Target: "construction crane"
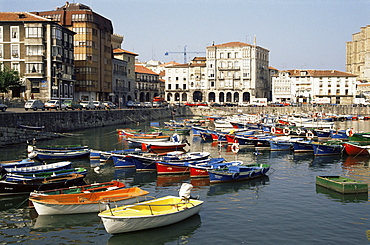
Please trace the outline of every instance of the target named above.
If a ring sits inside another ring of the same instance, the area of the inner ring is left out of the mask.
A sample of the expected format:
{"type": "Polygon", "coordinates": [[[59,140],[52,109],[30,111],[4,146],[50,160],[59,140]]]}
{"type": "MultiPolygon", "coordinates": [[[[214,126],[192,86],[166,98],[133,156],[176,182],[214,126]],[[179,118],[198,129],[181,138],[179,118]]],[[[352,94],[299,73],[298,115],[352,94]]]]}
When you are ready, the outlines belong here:
{"type": "Polygon", "coordinates": [[[184,55],[184,64],[187,63],[187,57],[186,59],[187,53],[198,53],[196,54],[202,53],[206,53],[204,52],[187,52],[186,49],[187,46],[185,44],[184,49],[184,51],[180,52],[166,52],[165,54],[166,56],[170,54],[181,53],[184,55]]]}

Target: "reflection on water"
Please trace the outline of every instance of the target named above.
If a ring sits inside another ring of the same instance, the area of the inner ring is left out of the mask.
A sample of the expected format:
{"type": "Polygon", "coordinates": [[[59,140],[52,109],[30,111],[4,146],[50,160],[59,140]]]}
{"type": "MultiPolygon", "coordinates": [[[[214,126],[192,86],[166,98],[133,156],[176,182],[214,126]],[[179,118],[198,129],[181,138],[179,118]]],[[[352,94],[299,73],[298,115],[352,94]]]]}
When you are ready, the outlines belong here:
{"type": "Polygon", "coordinates": [[[227,194],[240,191],[240,190],[251,189],[262,187],[269,184],[269,177],[267,176],[263,176],[258,178],[246,180],[235,182],[220,183],[216,184],[211,184],[209,190],[207,194],[209,196],[213,196],[227,194]]]}
{"type": "Polygon", "coordinates": [[[13,208],[17,209],[18,208],[23,208],[27,207],[28,203],[28,199],[29,195],[18,195],[16,196],[6,196],[0,197],[0,211],[4,211],[13,208]]]}
{"type": "Polygon", "coordinates": [[[310,165],[312,167],[324,167],[325,165],[332,164],[339,162],[341,158],[341,156],[337,155],[333,156],[315,156],[312,161],[310,165]]]}
{"type": "Polygon", "coordinates": [[[136,172],[133,177],[133,185],[142,185],[148,183],[155,182],[157,177],[157,172],[152,172],[153,171],[149,172],[136,172]]]}
{"type": "Polygon", "coordinates": [[[42,215],[37,217],[35,222],[32,228],[33,231],[45,232],[46,231],[55,231],[63,229],[76,228],[79,226],[94,226],[100,223],[100,217],[95,213],[89,213],[87,214],[77,214],[55,215],[42,215]]]}
{"type": "Polygon", "coordinates": [[[176,242],[176,244],[186,244],[195,232],[201,225],[201,219],[198,214],[178,223],[163,227],[146,230],[115,235],[110,238],[107,243],[109,245],[133,244],[137,245],[160,244],[165,244],[171,242],[176,242]]]}
{"type": "Polygon", "coordinates": [[[181,174],[179,175],[158,175],[157,178],[157,186],[160,187],[176,186],[180,184],[179,183],[185,182],[185,181],[189,180],[190,175],[188,174],[181,174]]]}
{"type": "Polygon", "coordinates": [[[316,185],[316,193],[324,194],[326,196],[334,201],[345,203],[352,203],[367,202],[368,200],[368,193],[348,194],[343,194],[329,189],[321,186],[320,185],[316,185]]]}

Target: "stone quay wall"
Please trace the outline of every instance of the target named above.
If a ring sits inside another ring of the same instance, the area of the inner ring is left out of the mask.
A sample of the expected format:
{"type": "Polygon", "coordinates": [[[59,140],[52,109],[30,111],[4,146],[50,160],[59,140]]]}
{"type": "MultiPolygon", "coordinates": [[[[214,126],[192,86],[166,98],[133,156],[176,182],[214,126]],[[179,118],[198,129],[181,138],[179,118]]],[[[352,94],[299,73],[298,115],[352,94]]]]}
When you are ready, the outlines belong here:
{"type": "Polygon", "coordinates": [[[220,107],[216,108],[210,107],[178,107],[174,116],[173,112],[173,108],[164,108],[121,110],[88,111],[84,110],[80,111],[62,111],[32,112],[14,113],[10,112],[0,113],[0,146],[23,143],[34,138],[36,140],[53,138],[54,137],[62,137],[73,131],[97,127],[101,127],[111,125],[121,125],[145,122],[153,122],[161,120],[170,119],[178,120],[185,117],[214,115],[225,116],[236,114],[249,113],[254,114],[259,113],[280,115],[291,114],[298,114],[305,113],[309,114],[319,112],[325,114],[333,113],[339,115],[355,115],[370,116],[370,107],[334,106],[318,106],[316,107],[304,105],[300,107],[220,107]],[[44,126],[44,130],[38,131],[19,128],[19,125],[38,126],[44,126]]]}

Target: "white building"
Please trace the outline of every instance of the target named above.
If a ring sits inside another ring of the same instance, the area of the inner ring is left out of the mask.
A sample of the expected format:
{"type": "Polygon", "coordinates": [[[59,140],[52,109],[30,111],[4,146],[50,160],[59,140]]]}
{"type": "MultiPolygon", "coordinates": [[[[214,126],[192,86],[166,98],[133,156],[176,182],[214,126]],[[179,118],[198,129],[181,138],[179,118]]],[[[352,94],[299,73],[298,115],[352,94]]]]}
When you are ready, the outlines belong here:
{"type": "Polygon", "coordinates": [[[320,98],[328,98],[332,104],[352,104],[354,98],[356,94],[356,75],[349,73],[333,70],[288,70],[282,71],[272,77],[272,100],[280,102],[288,102],[309,103],[320,98]]]}

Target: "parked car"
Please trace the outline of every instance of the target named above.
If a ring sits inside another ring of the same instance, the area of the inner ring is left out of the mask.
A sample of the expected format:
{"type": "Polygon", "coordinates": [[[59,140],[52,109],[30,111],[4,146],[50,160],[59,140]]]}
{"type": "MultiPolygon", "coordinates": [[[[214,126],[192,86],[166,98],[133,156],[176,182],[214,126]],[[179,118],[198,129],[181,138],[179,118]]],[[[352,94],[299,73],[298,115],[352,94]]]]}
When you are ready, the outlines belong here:
{"type": "Polygon", "coordinates": [[[103,102],[103,103],[105,106],[105,108],[110,109],[116,109],[117,108],[116,104],[112,103],[114,102],[107,101],[109,102],[103,102]]]}
{"type": "Polygon", "coordinates": [[[39,110],[37,109],[45,110],[45,108],[44,103],[39,100],[29,100],[25,103],[24,107],[27,112],[29,109],[33,109],[35,111],[39,110]]]}
{"type": "Polygon", "coordinates": [[[63,103],[65,104],[67,109],[71,109],[73,110],[77,109],[81,110],[83,108],[82,105],[77,102],[73,100],[65,100],[63,103]]]}
{"type": "Polygon", "coordinates": [[[154,108],[158,108],[163,106],[163,103],[158,101],[154,101],[152,104],[152,105],[154,108]]]}
{"type": "Polygon", "coordinates": [[[62,102],[60,106],[59,105],[59,100],[50,100],[44,104],[44,107],[47,109],[53,109],[57,110],[62,109],[62,110],[67,108],[67,106],[62,102]]]}
{"type": "Polygon", "coordinates": [[[134,107],[134,102],[132,101],[127,101],[126,106],[129,107],[134,107]]]}
{"type": "Polygon", "coordinates": [[[142,106],[141,102],[133,102],[133,107],[141,108],[140,107],[142,106]]]}
{"type": "Polygon", "coordinates": [[[87,110],[95,110],[95,104],[91,101],[83,101],[79,103],[81,104],[80,105],[87,110]]]}
{"type": "Polygon", "coordinates": [[[143,106],[147,108],[152,108],[153,106],[151,102],[144,102],[144,105],[143,106]]]}
{"type": "Polygon", "coordinates": [[[99,110],[104,109],[105,109],[105,106],[102,102],[98,101],[93,101],[94,106],[95,104],[95,109],[99,110]]]}
{"type": "Polygon", "coordinates": [[[5,112],[7,108],[7,105],[0,103],[0,110],[3,112],[5,112]]]}

